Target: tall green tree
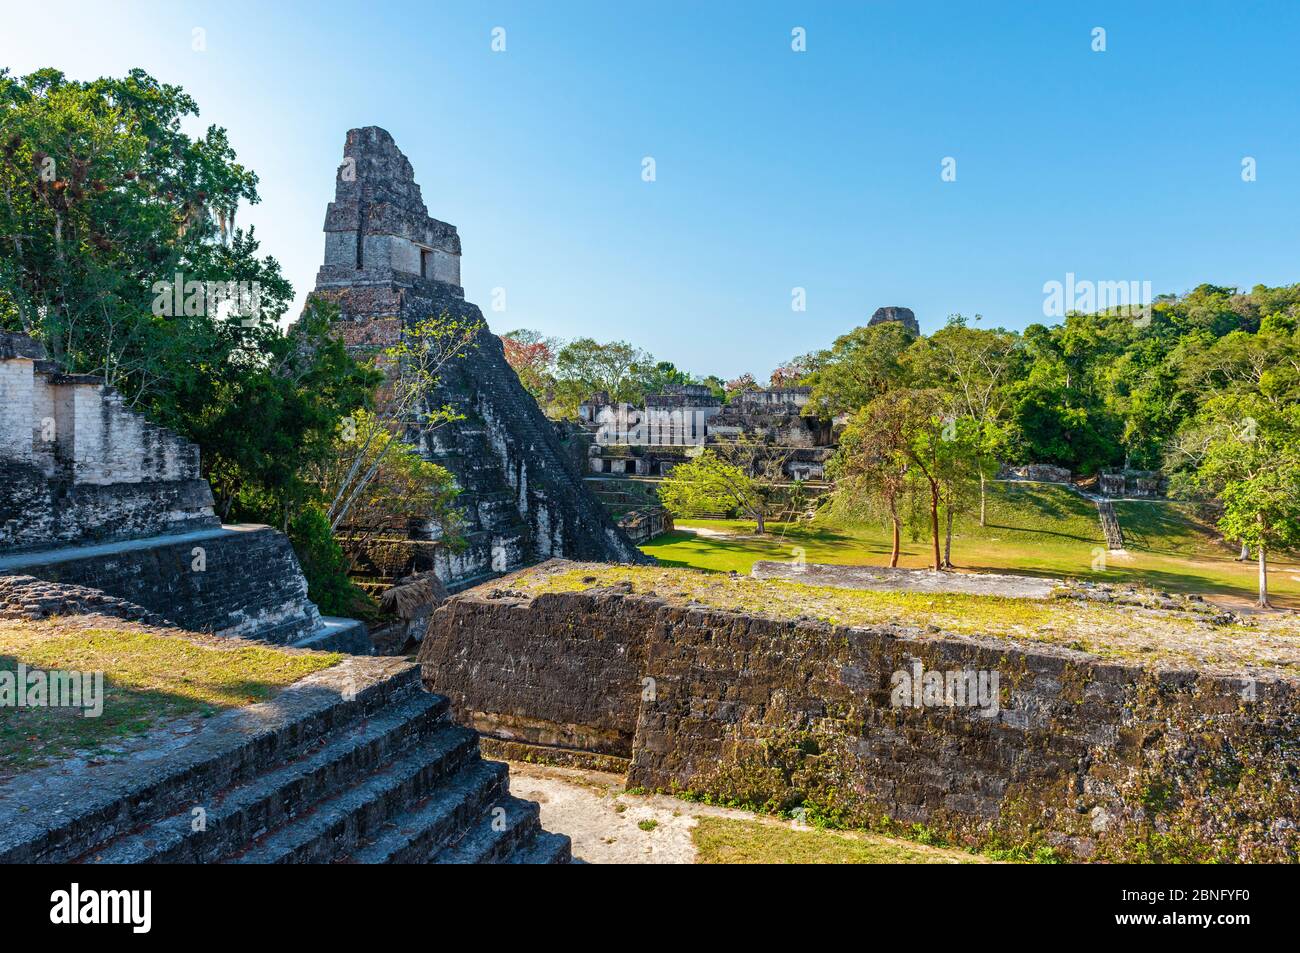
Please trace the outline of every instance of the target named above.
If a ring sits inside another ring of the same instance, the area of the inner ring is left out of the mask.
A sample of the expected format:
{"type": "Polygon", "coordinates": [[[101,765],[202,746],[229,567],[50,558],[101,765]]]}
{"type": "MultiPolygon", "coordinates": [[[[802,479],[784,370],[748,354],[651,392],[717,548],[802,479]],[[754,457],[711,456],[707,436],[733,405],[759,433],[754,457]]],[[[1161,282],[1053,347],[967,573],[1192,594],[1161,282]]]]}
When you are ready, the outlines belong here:
{"type": "Polygon", "coordinates": [[[182,123],[198,113],[197,103],[179,87],[162,83],[140,69],[119,77],[75,82],[52,68],[17,78],[0,69],[0,327],[41,338],[53,358],[68,371],[101,375],[133,407],[197,443],[223,519],[261,519],[294,532],[295,518],[315,493],[302,469],[328,452],[341,419],[368,404],[380,376],[355,362],[330,333],[331,314],[313,308],[288,330],[282,320],[294,294],[275,258],[261,254],[255,234],[235,226],[240,205],[258,202],[257,176],[239,163],[224,130],[212,125],[199,137],[186,134],[182,123]]]}
{"type": "Polygon", "coordinates": [[[580,338],[567,344],[559,350],[555,362],[556,396],[566,416],[576,416],[578,404],[598,391],[606,392],[612,402],[638,406],[642,404],[646,391],[645,376],[653,361],[649,354],[623,341],[601,343],[591,338],[580,338]]]}
{"type": "Polygon", "coordinates": [[[885,392],[906,382],[908,374],[902,356],[912,345],[914,338],[901,323],[887,322],[875,326],[859,327],[837,339],[829,350],[821,353],[807,362],[815,367],[808,376],[812,389],[812,400],[826,418],[857,411],[885,392]]]}
{"type": "Polygon", "coordinates": [[[981,527],[986,523],[986,481],[997,470],[997,463],[1007,447],[1007,428],[1011,399],[1011,381],[1023,364],[1019,336],[1001,329],[974,328],[962,315],[952,315],[945,327],[927,338],[920,339],[907,353],[906,360],[915,378],[921,385],[945,390],[957,414],[972,421],[975,429],[971,448],[979,477],[979,517],[981,527]]]}
{"type": "Polygon", "coordinates": [[[900,547],[900,501],[907,492],[921,499],[932,550],[932,567],[939,571],[944,565],[939,516],[945,505],[958,506],[961,481],[974,478],[974,430],[969,420],[961,430],[946,409],[944,393],[933,389],[900,388],[871,401],[849,420],[831,466],[841,507],[875,508],[887,512],[892,524],[893,542],[890,565],[897,566],[900,547]]]}
{"type": "Polygon", "coordinates": [[[1258,554],[1258,606],[1268,607],[1268,554],[1300,545],[1300,404],[1290,403],[1280,406],[1254,394],[1220,394],[1209,399],[1196,418],[1181,435],[1172,452],[1174,467],[1191,463],[1190,479],[1194,486],[1214,496],[1223,510],[1218,525],[1227,540],[1240,542],[1258,554]]]}
{"type": "Polygon", "coordinates": [[[661,503],[675,516],[684,517],[704,512],[725,512],[734,510],[744,518],[755,521],[758,535],[765,534],[769,503],[760,483],[745,466],[729,462],[715,449],[709,448],[683,463],[677,464],[658,487],[661,503]]]}

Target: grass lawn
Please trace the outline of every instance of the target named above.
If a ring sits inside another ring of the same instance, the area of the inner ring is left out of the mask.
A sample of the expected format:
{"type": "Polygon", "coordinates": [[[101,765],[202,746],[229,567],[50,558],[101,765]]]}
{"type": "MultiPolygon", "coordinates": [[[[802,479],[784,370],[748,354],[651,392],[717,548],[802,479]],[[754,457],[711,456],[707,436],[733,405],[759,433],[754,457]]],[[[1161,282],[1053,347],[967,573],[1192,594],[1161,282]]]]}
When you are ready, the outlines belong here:
{"type": "Polygon", "coordinates": [[[342,655],[287,652],[241,640],[195,639],[138,629],[74,628],[58,620],[0,622],[0,670],[16,672],[19,662],[32,669],[103,673],[103,711],[98,717],[86,717],[80,709],[48,707],[0,707],[0,775],[43,765],[77,751],[95,752],[177,717],[197,714],[205,717],[219,710],[266,700],[283,687],[342,660],[342,655]]]}
{"type": "MultiPolygon", "coordinates": [[[[1257,573],[1254,564],[1235,562],[1235,552],[1219,543],[1210,529],[1196,521],[1191,507],[1168,503],[1126,502],[1114,504],[1126,537],[1127,554],[1104,554],[1104,569],[1094,563],[1105,548],[1094,504],[1064,488],[1047,484],[993,483],[990,487],[986,527],[979,526],[977,518],[960,518],[954,528],[953,560],[959,569],[973,571],[1011,571],[1058,578],[1075,577],[1115,583],[1139,583],[1174,592],[1212,594],[1248,603],[1254,600],[1257,573]]],[[[727,520],[677,520],[678,529],[649,541],[640,548],[664,565],[749,573],[755,560],[792,560],[800,556],[808,562],[853,565],[888,565],[890,546],[889,530],[884,525],[833,526],[823,519],[810,524],[769,524],[769,534],[756,538],[753,523],[727,520]],[[693,527],[730,535],[699,535],[685,531],[693,527]]],[[[1300,565],[1293,559],[1271,562],[1270,589],[1276,605],[1300,610],[1300,565]]],[[[929,565],[929,540],[904,536],[900,566],[919,569],[929,565]]]]}
{"type": "Polygon", "coordinates": [[[889,864],[982,863],[988,860],[969,853],[927,846],[908,841],[857,833],[849,834],[816,829],[798,830],[785,825],[710,816],[698,817],[698,825],[690,832],[697,851],[696,862],[702,864],[889,864]]]}

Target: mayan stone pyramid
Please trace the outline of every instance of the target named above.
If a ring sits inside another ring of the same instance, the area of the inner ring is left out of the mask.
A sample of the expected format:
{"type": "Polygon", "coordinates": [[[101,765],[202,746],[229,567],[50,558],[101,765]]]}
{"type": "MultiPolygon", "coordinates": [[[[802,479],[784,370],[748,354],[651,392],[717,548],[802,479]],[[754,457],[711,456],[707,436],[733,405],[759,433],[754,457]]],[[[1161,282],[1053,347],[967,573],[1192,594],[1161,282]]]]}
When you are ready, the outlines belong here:
{"type": "MultiPolygon", "coordinates": [[[[412,428],[408,438],[427,459],[447,467],[458,480],[467,546],[458,551],[439,543],[435,525],[413,525],[395,568],[391,539],[369,567],[381,576],[432,569],[454,590],[555,555],[584,560],[639,562],[645,559],[582,483],[580,467],[506,361],[501,343],[484,325],[473,348],[442,370],[440,386],[428,398],[429,406],[453,405],[464,418],[426,434],[412,428]]],[[[399,341],[404,327],[445,313],[460,321],[482,321],[480,308],[466,301],[460,282],[460,241],[455,227],[430,217],[410,163],[387,131],[374,126],[349,130],[336,181],[336,197],[327,209],[325,258],[313,293],[337,301],[342,315],[336,332],[354,352],[376,351],[399,341]]]]}

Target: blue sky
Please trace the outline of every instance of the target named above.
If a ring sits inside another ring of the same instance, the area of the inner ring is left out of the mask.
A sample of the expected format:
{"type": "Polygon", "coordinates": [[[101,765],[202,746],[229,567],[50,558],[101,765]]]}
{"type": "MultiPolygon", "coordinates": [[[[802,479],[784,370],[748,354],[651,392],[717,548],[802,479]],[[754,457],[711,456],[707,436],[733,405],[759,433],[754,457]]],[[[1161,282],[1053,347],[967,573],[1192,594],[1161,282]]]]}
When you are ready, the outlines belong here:
{"type": "Polygon", "coordinates": [[[50,65],[81,79],[139,67],[187,89],[201,105],[200,122],[226,126],[241,159],[260,174],[263,203],[242,213],[302,295],[309,291],[323,252],[321,227],[347,128],[372,124],[388,128],[413,164],[431,214],[460,228],[465,289],[498,332],[526,326],[560,338],[625,339],[694,372],[764,376],[785,358],[827,345],[883,304],[909,305],[929,332],[957,311],[1016,329],[1043,318],[1044,281],[1150,281],[1155,293],[1184,291],[1203,281],[1243,287],[1300,282],[1300,3],[576,3],[232,3],[110,4],[6,5],[0,63],[18,74],[50,65]],[[806,29],[807,52],[790,49],[794,27],[806,29]],[[491,51],[492,28],[505,28],[506,51],[491,51]],[[940,180],[944,157],[956,159],[956,181],[940,180]],[[807,311],[790,309],[795,287],[806,288],[807,311]],[[490,311],[493,288],[505,288],[505,312],[490,311]],[[1242,182],[1242,159],[1257,162],[1257,181],[1242,182]],[[1094,27],[1106,29],[1106,52],[1092,51],[1094,27]],[[656,159],[656,181],[641,180],[645,156],[656,159]],[[193,50],[193,29],[205,30],[206,50],[193,50]]]}

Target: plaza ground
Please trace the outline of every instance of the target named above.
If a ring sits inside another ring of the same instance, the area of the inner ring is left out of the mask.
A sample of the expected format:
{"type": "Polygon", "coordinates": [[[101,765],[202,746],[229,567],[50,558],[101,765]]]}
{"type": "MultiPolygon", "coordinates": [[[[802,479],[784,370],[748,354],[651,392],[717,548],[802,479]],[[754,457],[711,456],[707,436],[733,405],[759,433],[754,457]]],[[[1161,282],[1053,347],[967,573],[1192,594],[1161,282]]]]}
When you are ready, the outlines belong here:
{"type": "Polygon", "coordinates": [[[575,861],[589,863],[706,864],[781,863],[987,863],[989,858],[963,851],[931,846],[914,841],[865,833],[821,830],[745,811],[626,790],[619,775],[511,761],[510,788],[512,795],[540,803],[543,828],[571,836],[575,861]]]}
{"type": "MultiPolygon", "coordinates": [[[[951,556],[958,572],[1019,572],[1055,578],[1079,578],[1108,583],[1132,583],[1183,594],[1197,594],[1234,609],[1249,609],[1256,596],[1257,564],[1236,561],[1237,551],[1226,544],[1199,518],[1191,505],[1161,501],[1118,501],[1114,506],[1127,543],[1123,553],[1107,553],[1094,503],[1066,488],[1050,484],[992,483],[989,487],[986,526],[979,526],[977,514],[956,520],[951,556]]],[[[757,559],[848,565],[888,565],[891,537],[885,524],[842,526],[820,516],[812,522],[770,523],[764,536],[755,536],[753,522],[730,520],[678,520],[676,530],[645,543],[641,549],[664,565],[748,574],[757,559]]],[[[1300,610],[1300,561],[1293,555],[1270,560],[1269,584],[1272,600],[1277,607],[1300,610]]],[[[930,563],[930,541],[927,537],[913,538],[905,532],[899,566],[925,569],[930,563]]]]}

